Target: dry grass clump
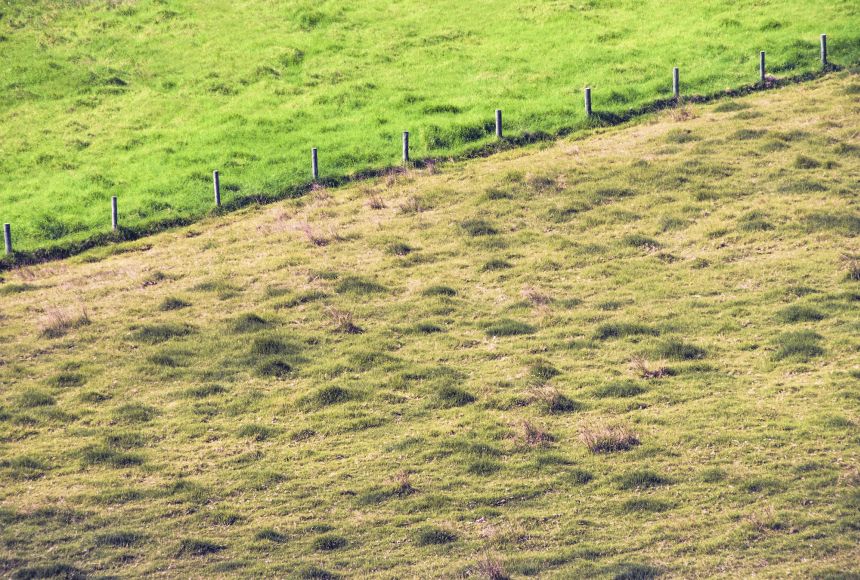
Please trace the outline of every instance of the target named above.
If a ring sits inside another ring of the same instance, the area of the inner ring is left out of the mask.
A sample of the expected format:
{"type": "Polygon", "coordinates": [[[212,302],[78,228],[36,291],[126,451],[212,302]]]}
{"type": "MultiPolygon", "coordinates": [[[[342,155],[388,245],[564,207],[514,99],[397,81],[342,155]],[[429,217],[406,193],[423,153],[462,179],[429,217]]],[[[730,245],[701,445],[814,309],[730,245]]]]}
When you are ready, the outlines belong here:
{"type": "Polygon", "coordinates": [[[549,305],[552,299],[549,295],[532,286],[525,286],[521,292],[521,297],[536,306],[545,306],[549,305]]]}
{"type": "Polygon", "coordinates": [[[361,334],[364,330],[354,323],[353,313],[349,311],[341,310],[334,307],[330,307],[326,309],[326,313],[333,322],[335,332],[350,334],[361,334]]]}
{"type": "Polygon", "coordinates": [[[696,112],[687,103],[679,102],[680,105],[670,110],[669,116],[673,121],[678,122],[688,121],[697,117],[696,112]]]}
{"type": "Polygon", "coordinates": [[[641,378],[648,379],[662,378],[671,374],[670,369],[660,362],[654,363],[650,363],[645,358],[639,357],[634,357],[630,363],[630,369],[641,378]]]}
{"type": "Polygon", "coordinates": [[[530,447],[546,447],[554,441],[554,437],[542,428],[527,420],[523,420],[520,425],[519,439],[526,445],[530,447]]]}
{"type": "Polygon", "coordinates": [[[367,200],[367,204],[371,209],[378,210],[385,209],[386,205],[382,197],[379,193],[375,192],[370,192],[367,200]]]}
{"type": "Polygon", "coordinates": [[[627,450],[640,443],[638,436],[629,426],[621,423],[613,424],[596,424],[584,425],[580,430],[580,439],[592,453],[607,453],[627,450]]]}
{"type": "Polygon", "coordinates": [[[404,214],[414,214],[419,213],[424,210],[423,205],[419,197],[413,195],[408,197],[399,207],[400,212],[404,214]]]}
{"type": "Polygon", "coordinates": [[[326,246],[330,241],[327,237],[315,230],[309,223],[305,222],[298,226],[300,230],[311,244],[317,246],[326,246]]]}
{"type": "Polygon", "coordinates": [[[847,271],[847,279],[851,281],[860,281],[860,256],[846,254],[841,257],[847,271]]]}
{"type": "Polygon", "coordinates": [[[68,331],[91,323],[86,306],[80,306],[79,309],[52,309],[47,312],[40,327],[40,335],[47,338],[56,338],[65,335],[68,331]]]}
{"type": "Polygon", "coordinates": [[[505,570],[501,562],[498,558],[486,554],[481,557],[476,566],[476,570],[478,577],[487,580],[508,580],[510,577],[505,570]]]}
{"type": "Polygon", "coordinates": [[[418,490],[411,484],[409,471],[399,471],[392,479],[394,490],[394,494],[400,497],[410,496],[418,490]]]}

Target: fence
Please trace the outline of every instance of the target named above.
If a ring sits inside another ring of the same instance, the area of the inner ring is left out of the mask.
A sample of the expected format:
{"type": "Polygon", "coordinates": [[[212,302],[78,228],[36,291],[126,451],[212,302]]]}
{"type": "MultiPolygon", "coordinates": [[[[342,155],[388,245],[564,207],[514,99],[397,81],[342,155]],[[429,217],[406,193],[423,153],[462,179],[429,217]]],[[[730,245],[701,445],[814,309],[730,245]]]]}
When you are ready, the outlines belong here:
{"type": "MultiPolygon", "coordinates": [[[[673,67],[672,72],[672,87],[673,99],[676,103],[681,101],[680,72],[678,67],[673,67]]],[[[311,148],[311,175],[313,183],[317,183],[320,178],[318,148],[311,148]]],[[[820,58],[822,69],[827,70],[829,66],[827,40],[827,34],[820,34],[820,58]]],[[[217,209],[221,207],[220,172],[216,169],[213,173],[214,204],[217,209]]],[[[595,114],[592,107],[592,87],[584,87],[584,109],[586,117],[591,119],[595,114]]],[[[766,52],[762,50],[759,54],[759,84],[763,86],[767,85],[768,80],[766,72],[766,52]]],[[[112,196],[111,201],[111,221],[112,231],[116,232],[120,229],[117,202],[117,196],[112,196]]],[[[3,227],[5,251],[6,255],[10,255],[14,253],[12,242],[11,224],[5,223],[3,227]]],[[[409,131],[404,131],[402,135],[402,158],[403,164],[410,164],[409,131]]],[[[498,141],[503,140],[502,110],[496,109],[495,114],[495,136],[498,141]]]]}

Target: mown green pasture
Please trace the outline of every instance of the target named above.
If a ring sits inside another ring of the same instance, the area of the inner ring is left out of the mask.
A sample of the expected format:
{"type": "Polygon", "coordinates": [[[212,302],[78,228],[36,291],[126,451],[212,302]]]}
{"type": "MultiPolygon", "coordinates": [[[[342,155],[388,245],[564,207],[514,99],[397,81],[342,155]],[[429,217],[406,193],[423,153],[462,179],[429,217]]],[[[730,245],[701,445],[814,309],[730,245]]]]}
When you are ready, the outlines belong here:
{"type": "Polygon", "coordinates": [[[323,179],[399,164],[401,131],[411,130],[414,158],[465,154],[492,140],[493,110],[503,108],[508,136],[555,134],[585,125],[581,92],[586,84],[594,89],[594,108],[603,115],[620,114],[671,95],[671,67],[680,66],[683,93],[708,94],[758,81],[758,50],[767,50],[771,74],[783,78],[819,69],[818,34],[829,33],[832,60],[847,66],[860,60],[860,7],[852,0],[811,3],[803,0],[741,1],[628,0],[439,2],[207,0],[4,1],[0,13],[0,221],[12,223],[16,247],[21,250],[67,246],[110,230],[109,198],[119,196],[121,225],[140,230],[200,217],[212,209],[211,171],[219,168],[227,205],[291,195],[310,179],[309,149],[319,147],[323,179]]]}

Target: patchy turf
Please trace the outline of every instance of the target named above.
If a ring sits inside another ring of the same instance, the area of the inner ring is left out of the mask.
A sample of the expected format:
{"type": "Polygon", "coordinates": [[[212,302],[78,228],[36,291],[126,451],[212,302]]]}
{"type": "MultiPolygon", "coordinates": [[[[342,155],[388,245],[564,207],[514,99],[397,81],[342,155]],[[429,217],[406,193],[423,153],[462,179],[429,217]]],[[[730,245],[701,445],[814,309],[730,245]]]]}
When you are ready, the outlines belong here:
{"type": "Polygon", "coordinates": [[[659,114],[639,125],[458,164],[435,166],[232,214],[135,242],[90,251],[73,259],[5,272],[0,296],[0,574],[24,577],[107,575],[358,577],[519,577],[788,576],[850,577],[860,573],[860,344],[857,225],[860,160],[856,153],[860,77],[844,72],[819,81],[713,106],[682,107],[659,114]],[[323,232],[328,242],[318,246],[306,233],[323,232]]]}

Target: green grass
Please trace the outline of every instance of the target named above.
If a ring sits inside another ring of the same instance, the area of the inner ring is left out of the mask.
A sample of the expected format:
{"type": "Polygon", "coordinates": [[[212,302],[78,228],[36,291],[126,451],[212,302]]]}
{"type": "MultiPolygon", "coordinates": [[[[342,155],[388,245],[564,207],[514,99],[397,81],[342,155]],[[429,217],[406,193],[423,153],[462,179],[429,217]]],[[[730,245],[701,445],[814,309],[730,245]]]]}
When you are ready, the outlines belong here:
{"type": "MultiPolygon", "coordinates": [[[[818,35],[828,33],[832,62],[847,65],[860,63],[857,5],[845,0],[812,6],[800,0],[743,5],[724,0],[693,6],[680,0],[565,3],[491,1],[478,4],[366,1],[361,3],[292,1],[148,0],[96,3],[6,1],[0,21],[0,68],[6,72],[0,91],[0,173],[0,221],[12,223],[16,247],[25,251],[73,244],[97,235],[108,241],[110,196],[119,196],[120,225],[134,230],[201,217],[212,210],[212,170],[221,171],[222,197],[227,207],[299,193],[310,178],[310,148],[318,147],[323,179],[399,164],[401,131],[411,130],[413,159],[467,153],[493,142],[493,109],[504,109],[506,135],[525,141],[588,126],[582,107],[582,88],[591,85],[595,109],[607,120],[671,95],[671,68],[680,67],[683,94],[709,94],[757,82],[758,50],[768,50],[769,73],[782,77],[818,70],[818,35]]],[[[674,131],[668,141],[679,146],[693,146],[699,135],[674,131]]]]}
{"type": "Polygon", "coordinates": [[[842,71],[819,80],[713,105],[691,105],[654,114],[647,123],[392,175],[224,215],[135,242],[91,250],[72,259],[4,271],[0,291],[0,577],[411,577],[850,577],[859,573],[860,433],[857,231],[859,157],[837,153],[860,132],[855,73],[842,71]],[[307,239],[302,226],[335,235],[322,247],[307,239]],[[795,167],[800,154],[823,161],[813,169],[795,167]],[[511,267],[484,272],[485,263],[504,259],[511,267]],[[737,139],[739,130],[768,132],[763,138],[737,139]],[[551,209],[579,207],[557,222],[551,209]],[[631,235],[659,242],[630,245],[631,235]],[[368,204],[369,190],[385,203],[368,204]]]}

